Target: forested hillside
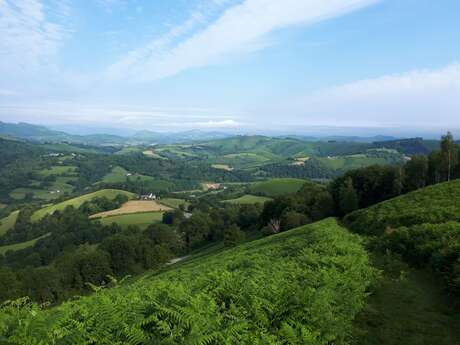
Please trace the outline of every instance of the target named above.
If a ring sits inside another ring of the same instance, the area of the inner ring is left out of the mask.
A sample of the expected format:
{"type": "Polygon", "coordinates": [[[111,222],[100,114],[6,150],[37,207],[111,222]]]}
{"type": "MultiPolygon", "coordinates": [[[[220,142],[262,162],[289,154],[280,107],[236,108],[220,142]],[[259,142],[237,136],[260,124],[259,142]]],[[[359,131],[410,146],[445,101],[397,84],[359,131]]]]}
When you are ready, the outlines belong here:
{"type": "MultiPolygon", "coordinates": [[[[10,153],[5,157],[3,203],[0,212],[0,299],[5,302],[0,313],[0,335],[12,343],[34,343],[37,336],[49,342],[89,344],[94,339],[111,343],[144,343],[153,342],[220,344],[229,339],[230,343],[269,343],[356,344],[354,333],[368,340],[374,334],[385,343],[392,337],[396,322],[383,321],[383,333],[361,320],[366,316],[378,318],[397,306],[395,291],[405,296],[410,294],[407,284],[437,295],[439,308],[419,293],[404,302],[409,308],[419,302],[427,308],[435,308],[432,315],[436,325],[445,321],[449,339],[460,339],[455,332],[457,321],[451,313],[459,304],[459,240],[460,152],[450,133],[441,139],[440,150],[395,161],[386,159],[395,153],[389,149],[374,151],[391,164],[353,167],[351,156],[287,158],[286,162],[252,165],[254,156],[277,160],[276,152],[294,149],[298,142],[294,139],[274,141],[265,137],[251,137],[217,140],[208,147],[204,144],[145,147],[127,147],[122,150],[72,145],[40,145],[8,140],[3,148],[10,153]],[[284,164],[301,169],[309,162],[328,162],[345,173],[333,179],[273,178],[275,164],[284,164]],[[217,162],[207,154],[213,151],[230,154],[239,167],[217,162]],[[424,275],[438,280],[433,284],[417,278],[424,275]],[[444,303],[442,298],[451,298],[451,305],[444,303]],[[254,151],[242,154],[239,148],[254,151]]],[[[432,316],[420,310],[421,320],[413,320],[414,327],[423,328],[432,316]]],[[[435,335],[422,334],[423,341],[451,345],[435,335]]],[[[371,159],[368,155],[351,155],[356,159],[371,159]]],[[[339,149],[337,143],[328,143],[329,149],[339,149]]],[[[404,314],[401,325],[410,317],[404,314]]]]}
{"type": "Polygon", "coordinates": [[[315,344],[346,343],[350,333],[354,315],[363,308],[367,286],[373,282],[375,272],[369,265],[367,254],[361,246],[359,238],[346,232],[332,218],[312,225],[239,246],[208,257],[197,258],[178,267],[154,276],[146,276],[133,284],[106,291],[102,290],[90,297],[67,303],[48,312],[40,311],[36,305],[30,304],[25,300],[9,303],[2,307],[0,317],[0,329],[5,341],[16,343],[58,343],[89,344],[97,339],[97,343],[124,344],[159,343],[180,344],[261,344],[304,343],[315,344]]]}

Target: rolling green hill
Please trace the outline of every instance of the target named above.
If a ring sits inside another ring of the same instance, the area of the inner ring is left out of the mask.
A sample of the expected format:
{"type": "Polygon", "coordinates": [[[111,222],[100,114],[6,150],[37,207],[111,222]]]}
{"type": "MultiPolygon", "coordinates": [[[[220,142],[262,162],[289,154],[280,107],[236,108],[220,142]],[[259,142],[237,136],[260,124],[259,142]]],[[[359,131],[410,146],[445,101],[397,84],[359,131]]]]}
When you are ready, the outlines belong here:
{"type": "Polygon", "coordinates": [[[250,188],[251,193],[264,195],[269,197],[273,197],[283,195],[292,194],[300,190],[307,181],[306,180],[289,178],[280,178],[278,179],[273,179],[261,182],[254,183],[250,188]]]}
{"type": "Polygon", "coordinates": [[[382,234],[387,227],[395,228],[403,226],[409,226],[426,223],[436,224],[451,221],[460,221],[460,179],[431,186],[430,186],[381,203],[368,208],[356,211],[346,216],[344,220],[354,231],[367,234],[382,234]]]}
{"type": "Polygon", "coordinates": [[[374,270],[370,267],[367,255],[358,237],[347,232],[332,219],[245,244],[235,248],[191,259],[157,275],[147,276],[133,283],[70,302],[44,312],[29,303],[20,309],[14,304],[2,306],[0,321],[0,333],[14,343],[58,343],[87,344],[94,340],[101,344],[139,344],[143,343],[178,344],[339,344],[347,342],[355,315],[363,308],[366,291],[374,276],[374,270]]]}
{"type": "Polygon", "coordinates": [[[91,193],[87,194],[71,199],[65,201],[57,204],[46,207],[36,211],[31,218],[34,221],[38,220],[45,216],[45,215],[50,214],[58,210],[62,210],[69,206],[73,206],[77,208],[85,202],[97,197],[105,197],[111,200],[115,198],[117,195],[122,194],[126,195],[127,197],[131,199],[135,197],[135,194],[126,191],[113,189],[104,189],[96,192],[91,193]]]}

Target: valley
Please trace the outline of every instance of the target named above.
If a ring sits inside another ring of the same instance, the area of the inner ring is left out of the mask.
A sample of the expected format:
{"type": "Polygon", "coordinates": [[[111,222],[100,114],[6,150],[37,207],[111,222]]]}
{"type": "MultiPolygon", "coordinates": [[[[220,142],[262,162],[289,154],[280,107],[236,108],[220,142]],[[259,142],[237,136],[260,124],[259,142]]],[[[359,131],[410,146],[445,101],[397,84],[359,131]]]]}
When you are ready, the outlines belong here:
{"type": "MultiPolygon", "coordinates": [[[[300,139],[253,136],[239,136],[203,142],[116,147],[67,144],[64,152],[61,145],[1,138],[0,199],[0,298],[5,302],[0,309],[0,336],[27,342],[88,344],[94,336],[100,342],[141,344],[150,341],[168,341],[173,344],[263,343],[360,344],[415,344],[455,344],[460,338],[458,313],[458,270],[460,230],[458,194],[459,180],[446,181],[442,147],[410,139],[383,143],[311,142],[300,139]],[[83,317],[78,328],[70,327],[77,314],[83,317]],[[24,335],[22,324],[27,322],[34,331],[24,335]],[[49,334],[49,328],[60,330],[49,334]]],[[[459,167],[452,167],[453,177],[460,173],[459,167]]]]}

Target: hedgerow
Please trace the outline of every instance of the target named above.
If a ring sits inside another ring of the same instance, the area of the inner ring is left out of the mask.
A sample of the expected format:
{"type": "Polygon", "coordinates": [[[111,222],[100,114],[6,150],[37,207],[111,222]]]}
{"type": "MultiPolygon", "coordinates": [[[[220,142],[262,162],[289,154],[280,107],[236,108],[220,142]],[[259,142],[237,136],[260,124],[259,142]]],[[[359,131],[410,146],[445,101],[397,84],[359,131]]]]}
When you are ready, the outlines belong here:
{"type": "Polygon", "coordinates": [[[11,344],[235,344],[267,345],[272,344],[346,344],[354,317],[364,306],[367,288],[376,275],[358,238],[336,224],[336,220],[328,219],[323,221],[226,250],[215,255],[195,259],[178,267],[117,288],[99,291],[91,296],[65,303],[55,308],[45,309],[24,299],[4,304],[0,312],[0,343],[11,344]]]}

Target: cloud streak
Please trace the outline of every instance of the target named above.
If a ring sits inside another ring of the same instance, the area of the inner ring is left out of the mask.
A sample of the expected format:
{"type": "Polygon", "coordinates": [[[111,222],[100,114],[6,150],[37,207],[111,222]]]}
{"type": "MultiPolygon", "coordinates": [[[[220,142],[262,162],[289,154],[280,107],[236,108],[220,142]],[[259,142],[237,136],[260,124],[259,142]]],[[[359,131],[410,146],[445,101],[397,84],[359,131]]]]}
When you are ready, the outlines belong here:
{"type": "MultiPolygon", "coordinates": [[[[0,60],[0,70],[4,73],[10,72],[15,73],[32,70],[49,63],[51,58],[56,55],[61,44],[67,33],[66,29],[59,23],[48,18],[45,5],[40,0],[0,0],[0,51],[2,56],[0,60]]],[[[61,2],[60,6],[56,7],[58,12],[53,14],[57,17],[64,14],[65,2],[61,2]]]]}
{"type": "Polygon", "coordinates": [[[454,125],[460,128],[460,63],[454,63],[442,68],[410,71],[405,73],[389,75],[371,79],[362,80],[316,92],[294,102],[294,106],[290,108],[292,112],[298,114],[306,124],[320,125],[353,125],[430,127],[454,125]]]}
{"type": "MultiPolygon", "coordinates": [[[[228,57],[244,54],[262,49],[268,44],[267,39],[269,35],[277,30],[296,25],[305,25],[342,15],[378,2],[378,0],[246,0],[241,3],[227,8],[221,16],[203,29],[184,39],[179,39],[168,45],[158,45],[158,40],[154,40],[146,46],[135,50],[120,59],[108,68],[107,75],[110,79],[122,79],[136,81],[150,81],[172,76],[187,70],[217,63],[228,57]]],[[[178,28],[178,33],[192,23],[194,27],[196,20],[192,17],[189,22],[178,28]]],[[[168,37],[169,42],[182,36],[173,34],[168,37]]]]}
{"type": "Polygon", "coordinates": [[[243,125],[240,121],[241,114],[221,111],[217,109],[189,107],[182,108],[150,107],[145,108],[129,106],[104,106],[84,105],[69,103],[50,103],[25,106],[11,105],[0,105],[0,118],[7,121],[29,121],[35,123],[39,123],[46,119],[46,124],[83,124],[99,126],[110,124],[114,127],[144,129],[163,129],[171,127],[182,129],[211,129],[236,128],[243,125]]]}

